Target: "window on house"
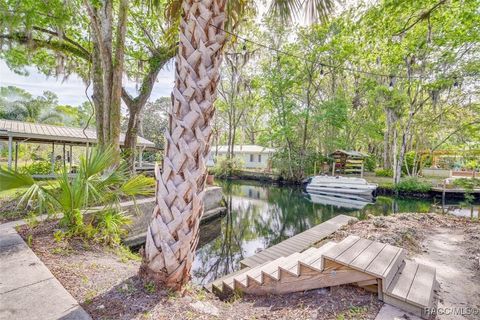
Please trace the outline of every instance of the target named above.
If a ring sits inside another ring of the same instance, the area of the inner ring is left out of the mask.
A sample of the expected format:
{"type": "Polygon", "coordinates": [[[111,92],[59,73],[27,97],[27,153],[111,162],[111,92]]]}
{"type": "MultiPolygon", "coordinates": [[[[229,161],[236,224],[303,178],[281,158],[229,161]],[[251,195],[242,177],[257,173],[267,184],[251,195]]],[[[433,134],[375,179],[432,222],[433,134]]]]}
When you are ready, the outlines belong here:
{"type": "Polygon", "coordinates": [[[261,159],[261,154],[259,154],[258,157],[258,162],[259,162],[263,161],[261,159]]]}
{"type": "Polygon", "coordinates": [[[252,154],[250,154],[250,162],[254,162],[254,155],[252,154]]]}

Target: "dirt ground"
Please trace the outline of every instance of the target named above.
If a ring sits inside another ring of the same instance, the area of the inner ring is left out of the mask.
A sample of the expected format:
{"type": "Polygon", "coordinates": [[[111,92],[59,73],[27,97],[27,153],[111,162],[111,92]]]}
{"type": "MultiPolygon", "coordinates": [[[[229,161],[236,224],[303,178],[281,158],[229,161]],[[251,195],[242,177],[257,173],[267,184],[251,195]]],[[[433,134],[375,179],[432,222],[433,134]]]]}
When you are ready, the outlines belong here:
{"type": "MultiPolygon", "coordinates": [[[[238,296],[229,301],[224,301],[194,285],[188,286],[182,295],[156,287],[154,283],[143,282],[137,275],[140,262],[137,256],[122,249],[107,248],[75,239],[67,241],[60,239],[55,240],[52,235],[57,227],[56,222],[49,222],[32,229],[24,227],[19,231],[36,253],[65,287],[94,319],[298,319],[374,319],[382,305],[375,295],[353,286],[343,286],[285,295],[264,297],[238,296]]],[[[444,306],[463,304],[473,307],[480,302],[478,294],[480,279],[479,257],[480,225],[464,219],[434,214],[399,214],[388,217],[375,217],[350,225],[334,234],[333,239],[338,240],[352,234],[389,243],[406,248],[410,257],[448,268],[455,269],[462,278],[462,283],[466,281],[471,285],[454,286],[455,277],[449,278],[449,273],[438,269],[438,278],[440,283],[439,300],[444,306]],[[454,247],[445,246],[445,240],[450,245],[454,247]]]]}

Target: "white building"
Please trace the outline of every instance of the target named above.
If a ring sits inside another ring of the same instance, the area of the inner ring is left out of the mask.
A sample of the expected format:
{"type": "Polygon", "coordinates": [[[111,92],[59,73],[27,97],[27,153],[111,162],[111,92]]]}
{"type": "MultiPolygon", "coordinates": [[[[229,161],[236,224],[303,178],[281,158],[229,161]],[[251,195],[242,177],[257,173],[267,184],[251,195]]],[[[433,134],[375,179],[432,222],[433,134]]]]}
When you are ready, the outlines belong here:
{"type": "MultiPolygon", "coordinates": [[[[271,168],[271,157],[275,151],[275,149],[260,146],[256,145],[234,145],[234,157],[241,159],[244,168],[249,169],[254,169],[265,170],[271,168]]],[[[216,157],[225,157],[227,153],[228,146],[224,145],[218,146],[212,146],[210,153],[209,159],[206,165],[211,167],[215,165],[215,161],[216,157]]]]}

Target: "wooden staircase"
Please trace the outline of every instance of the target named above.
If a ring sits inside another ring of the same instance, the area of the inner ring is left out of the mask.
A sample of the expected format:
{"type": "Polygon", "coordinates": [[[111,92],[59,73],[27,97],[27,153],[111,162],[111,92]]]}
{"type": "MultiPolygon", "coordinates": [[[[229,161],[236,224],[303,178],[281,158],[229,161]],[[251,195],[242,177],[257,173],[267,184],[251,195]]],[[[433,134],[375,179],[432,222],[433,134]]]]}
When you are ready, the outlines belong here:
{"type": "Polygon", "coordinates": [[[354,284],[377,292],[379,299],[419,316],[426,317],[425,309],[433,306],[433,291],[436,284],[435,269],[405,259],[405,250],[391,245],[360,238],[355,236],[350,236],[338,243],[329,242],[319,248],[312,247],[300,253],[296,252],[256,266],[244,269],[216,281],[212,285],[212,291],[221,296],[227,296],[237,291],[255,295],[278,294],[308,290],[345,284],[354,284]]]}

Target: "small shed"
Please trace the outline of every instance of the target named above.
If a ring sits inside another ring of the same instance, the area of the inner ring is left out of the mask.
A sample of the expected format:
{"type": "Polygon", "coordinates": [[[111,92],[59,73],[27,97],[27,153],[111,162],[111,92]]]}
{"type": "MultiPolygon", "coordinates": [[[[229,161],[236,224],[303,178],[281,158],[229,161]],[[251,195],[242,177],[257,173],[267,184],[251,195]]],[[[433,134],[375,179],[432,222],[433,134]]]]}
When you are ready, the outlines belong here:
{"type": "Polygon", "coordinates": [[[334,159],[332,167],[332,175],[335,175],[335,173],[350,174],[359,174],[363,177],[364,159],[369,155],[367,155],[358,151],[349,150],[351,151],[341,150],[337,150],[329,155],[334,159]]]}

